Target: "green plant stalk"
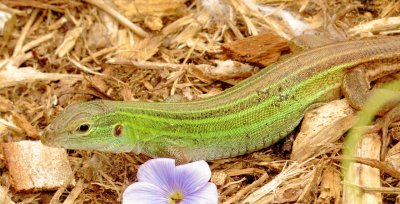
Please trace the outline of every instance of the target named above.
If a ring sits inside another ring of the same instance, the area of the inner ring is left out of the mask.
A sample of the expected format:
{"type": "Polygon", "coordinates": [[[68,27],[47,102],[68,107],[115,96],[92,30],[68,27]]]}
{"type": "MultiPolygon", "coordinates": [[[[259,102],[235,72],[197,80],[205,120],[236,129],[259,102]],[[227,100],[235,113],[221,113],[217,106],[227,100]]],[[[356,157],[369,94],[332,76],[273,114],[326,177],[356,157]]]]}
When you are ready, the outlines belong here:
{"type": "Polygon", "coordinates": [[[347,191],[347,196],[355,198],[351,199],[357,203],[362,203],[361,197],[362,193],[361,189],[355,185],[350,185],[355,183],[355,173],[352,158],[356,157],[356,152],[358,148],[358,145],[362,135],[366,132],[366,129],[380,109],[387,103],[400,98],[400,80],[396,80],[383,86],[382,88],[374,90],[362,109],[358,114],[358,120],[352,129],[348,133],[345,140],[344,147],[343,155],[344,159],[341,164],[344,177],[344,190],[347,191]]]}

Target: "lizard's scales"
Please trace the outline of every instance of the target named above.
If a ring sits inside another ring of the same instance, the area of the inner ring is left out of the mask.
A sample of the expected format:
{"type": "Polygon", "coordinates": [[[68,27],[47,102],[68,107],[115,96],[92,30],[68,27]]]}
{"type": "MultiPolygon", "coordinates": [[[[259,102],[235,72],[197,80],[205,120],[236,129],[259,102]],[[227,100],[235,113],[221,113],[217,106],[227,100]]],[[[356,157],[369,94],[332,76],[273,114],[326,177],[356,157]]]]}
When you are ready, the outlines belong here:
{"type": "Polygon", "coordinates": [[[172,157],[185,157],[190,160],[213,159],[239,155],[255,151],[268,146],[283,138],[297,126],[302,118],[306,109],[316,102],[325,102],[339,97],[340,85],[346,69],[362,63],[377,62],[391,62],[400,58],[400,36],[337,43],[305,51],[269,66],[233,87],[216,96],[196,101],[176,103],[117,102],[113,101],[96,101],[72,105],[65,110],[49,127],[43,140],[47,144],[69,148],[80,149],[95,149],[111,151],[123,151],[136,150],[157,157],[167,156],[172,157]],[[91,122],[91,135],[79,138],[76,133],[66,134],[63,129],[69,121],[79,121],[84,122],[83,117],[91,122]],[[117,124],[122,124],[124,132],[121,138],[113,136],[112,128],[117,124]]]}

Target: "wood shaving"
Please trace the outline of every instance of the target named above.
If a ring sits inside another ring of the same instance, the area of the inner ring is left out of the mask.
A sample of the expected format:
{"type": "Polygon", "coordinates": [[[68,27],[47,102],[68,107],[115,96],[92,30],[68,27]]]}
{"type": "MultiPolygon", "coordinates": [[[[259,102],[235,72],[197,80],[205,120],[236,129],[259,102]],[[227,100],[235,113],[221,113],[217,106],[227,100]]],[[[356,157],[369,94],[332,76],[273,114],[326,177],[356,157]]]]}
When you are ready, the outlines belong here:
{"type": "MultiPolygon", "coordinates": [[[[362,1],[330,0],[323,1],[309,0],[296,1],[268,0],[247,1],[241,0],[134,0],[74,1],[3,0],[0,5],[0,11],[11,15],[0,37],[0,132],[2,143],[35,139],[60,111],[71,103],[99,99],[156,102],[168,100],[177,101],[195,100],[216,95],[271,63],[284,58],[291,52],[287,47],[289,41],[302,33],[326,35],[333,41],[399,33],[400,2],[389,0],[362,1]],[[252,41],[266,45],[261,49],[247,49],[252,41]],[[21,116],[22,120],[13,120],[13,115],[21,116]]],[[[326,121],[327,130],[312,136],[312,140],[319,138],[318,148],[306,146],[299,150],[310,150],[300,155],[297,147],[292,148],[293,140],[297,144],[302,137],[297,135],[297,130],[277,144],[251,154],[209,162],[213,174],[212,181],[217,184],[220,203],[340,203],[344,199],[339,166],[343,133],[352,120],[351,116],[338,122],[326,121]],[[336,138],[327,145],[325,134],[333,134],[336,138]],[[291,153],[305,157],[295,162],[291,153]],[[340,131],[332,132],[336,124],[342,127],[340,131]]],[[[95,203],[113,203],[122,201],[122,193],[127,186],[136,181],[137,167],[150,158],[143,155],[127,154],[115,154],[93,151],[71,151],[67,154],[78,184],[74,187],[62,186],[54,191],[31,194],[8,192],[12,202],[25,203],[95,203]]],[[[359,176],[376,183],[360,186],[370,196],[365,200],[393,203],[397,198],[399,181],[398,146],[397,141],[400,136],[398,122],[377,117],[377,123],[370,128],[370,134],[382,133],[382,126],[386,135],[395,139],[389,141],[386,160],[354,158],[368,168],[359,176]],[[378,175],[376,168],[383,174],[378,175]]],[[[2,186],[7,187],[8,170],[2,163],[2,186]]],[[[376,69],[384,69],[391,73],[389,79],[400,77],[392,72],[396,69],[382,65],[376,69]]],[[[375,147],[369,149],[364,147],[365,153],[372,152],[375,147]]],[[[370,79],[379,77],[371,71],[370,79]]]]}

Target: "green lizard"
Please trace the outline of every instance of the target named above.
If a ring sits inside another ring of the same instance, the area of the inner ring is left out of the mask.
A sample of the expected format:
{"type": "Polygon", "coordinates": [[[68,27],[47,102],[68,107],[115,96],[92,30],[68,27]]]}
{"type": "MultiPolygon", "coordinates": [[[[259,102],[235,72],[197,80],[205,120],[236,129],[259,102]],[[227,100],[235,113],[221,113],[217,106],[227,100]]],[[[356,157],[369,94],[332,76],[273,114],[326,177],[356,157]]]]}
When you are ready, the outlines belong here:
{"type": "Polygon", "coordinates": [[[398,64],[400,60],[400,36],[342,42],[307,50],[271,65],[233,87],[216,96],[196,101],[172,103],[125,102],[98,100],[70,105],[47,127],[41,140],[47,145],[73,149],[142,153],[154,157],[168,157],[177,158],[184,161],[201,160],[209,160],[246,154],[270,146],[291,132],[301,121],[305,112],[312,104],[329,101],[340,97],[340,88],[347,69],[363,64],[372,63],[398,64]]]}

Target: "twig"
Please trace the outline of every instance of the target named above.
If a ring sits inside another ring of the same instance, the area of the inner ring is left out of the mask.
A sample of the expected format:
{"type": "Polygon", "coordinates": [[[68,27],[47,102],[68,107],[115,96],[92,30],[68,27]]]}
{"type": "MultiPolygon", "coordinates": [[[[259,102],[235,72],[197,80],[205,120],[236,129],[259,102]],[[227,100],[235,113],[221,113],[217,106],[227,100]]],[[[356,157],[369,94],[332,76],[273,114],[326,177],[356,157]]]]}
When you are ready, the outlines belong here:
{"type": "Polygon", "coordinates": [[[28,21],[25,25],[22,31],[21,32],[20,38],[18,40],[14,49],[13,56],[14,56],[18,55],[22,48],[22,46],[27,34],[33,23],[36,18],[37,15],[39,10],[37,9],[35,9],[32,13],[28,21]]]}
{"type": "Polygon", "coordinates": [[[170,63],[157,62],[143,61],[135,61],[127,59],[121,58],[112,58],[108,60],[107,59],[107,63],[119,65],[132,65],[140,69],[149,69],[158,70],[166,69],[178,70],[187,65],[170,63]]]}
{"type": "Polygon", "coordinates": [[[2,11],[12,14],[22,16],[27,16],[27,13],[16,9],[11,8],[3,4],[0,4],[0,11],[2,11]]]}
{"type": "Polygon", "coordinates": [[[81,60],[81,63],[88,62],[92,60],[93,58],[93,60],[98,57],[109,53],[114,51],[118,49],[121,46],[115,46],[113,47],[108,47],[96,52],[91,54],[91,55],[86,57],[81,60]]]}
{"type": "Polygon", "coordinates": [[[223,204],[227,204],[234,203],[241,199],[247,193],[252,189],[260,185],[269,177],[268,173],[264,173],[259,179],[255,181],[251,184],[240,190],[233,196],[228,200],[223,203],[223,204]]]}
{"type": "Polygon", "coordinates": [[[30,42],[24,45],[21,49],[22,52],[26,52],[26,51],[30,50],[35,47],[38,46],[44,42],[53,38],[55,33],[56,32],[51,32],[53,33],[50,33],[30,42]]]}
{"type": "Polygon", "coordinates": [[[148,34],[148,33],[138,26],[130,21],[124,16],[117,11],[108,6],[104,3],[99,1],[93,0],[83,0],[86,2],[96,6],[115,18],[118,21],[123,25],[129,28],[133,32],[139,36],[143,38],[149,35],[148,34]]]}
{"type": "Polygon", "coordinates": [[[103,74],[96,72],[85,66],[77,61],[74,60],[69,57],[68,56],[68,60],[75,66],[82,71],[88,73],[95,75],[103,76],[103,74]]]}
{"type": "Polygon", "coordinates": [[[342,157],[337,157],[339,158],[334,158],[334,160],[348,160],[366,165],[379,169],[384,172],[397,179],[400,180],[400,172],[399,172],[395,169],[394,168],[389,166],[385,163],[384,162],[373,159],[356,157],[347,159],[342,157]]]}
{"type": "Polygon", "coordinates": [[[5,126],[9,129],[19,134],[23,134],[24,132],[21,128],[16,126],[16,125],[1,118],[0,119],[0,124],[5,126]]]}

